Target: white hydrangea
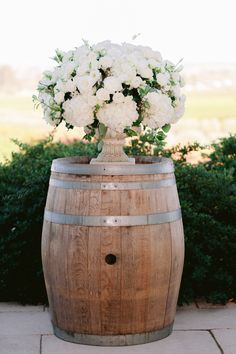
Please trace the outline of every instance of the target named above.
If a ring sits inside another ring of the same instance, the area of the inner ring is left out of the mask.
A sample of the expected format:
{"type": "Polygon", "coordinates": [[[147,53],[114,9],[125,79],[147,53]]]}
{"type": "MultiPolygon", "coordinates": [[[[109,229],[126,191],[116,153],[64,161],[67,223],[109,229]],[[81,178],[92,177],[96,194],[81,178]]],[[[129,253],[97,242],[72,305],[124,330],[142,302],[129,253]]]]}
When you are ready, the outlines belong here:
{"type": "Polygon", "coordinates": [[[99,110],[97,114],[98,119],[109,128],[117,131],[118,132],[122,133],[125,127],[130,127],[134,121],[138,119],[137,106],[135,102],[133,101],[131,97],[125,97],[124,102],[118,103],[113,102],[105,105],[101,108],[99,110]]]}
{"type": "Polygon", "coordinates": [[[136,73],[136,68],[133,62],[127,61],[127,58],[121,58],[117,60],[116,60],[112,68],[112,75],[119,78],[120,81],[124,83],[128,83],[133,80],[136,76],[137,72],[136,73]]]}
{"type": "Polygon", "coordinates": [[[89,75],[84,75],[86,76],[79,76],[74,78],[74,81],[78,89],[81,94],[91,94],[93,90],[93,87],[96,82],[96,79],[89,75]]]}
{"type": "Polygon", "coordinates": [[[183,95],[177,100],[176,105],[174,109],[174,114],[170,122],[171,123],[175,123],[184,115],[185,109],[185,105],[186,97],[187,96],[183,95]]]}
{"type": "Polygon", "coordinates": [[[105,90],[107,89],[101,88],[99,89],[98,89],[96,93],[96,97],[101,101],[106,101],[110,99],[110,95],[109,91],[105,90]]]}
{"type": "Polygon", "coordinates": [[[152,79],[153,77],[153,71],[149,67],[147,62],[143,61],[139,63],[137,67],[137,71],[139,75],[145,79],[152,79]]]}
{"type": "Polygon", "coordinates": [[[81,64],[80,64],[77,69],[76,72],[77,75],[79,76],[83,76],[89,74],[89,63],[85,62],[81,64]]]}
{"type": "Polygon", "coordinates": [[[77,48],[76,49],[74,53],[74,58],[77,59],[85,56],[90,53],[90,50],[88,46],[84,45],[81,46],[77,48]]]}
{"type": "Polygon", "coordinates": [[[44,104],[47,108],[53,103],[53,97],[49,94],[44,92],[40,92],[39,97],[40,102],[44,104]]]}
{"type": "Polygon", "coordinates": [[[161,68],[161,66],[160,62],[155,59],[151,58],[148,60],[148,63],[149,67],[153,69],[154,68],[161,68]]]}
{"type": "Polygon", "coordinates": [[[107,41],[91,46],[86,42],[77,49],[66,52],[56,50],[58,64],[53,70],[44,72],[43,77],[38,86],[38,100],[42,106],[45,113],[45,118],[51,125],[57,125],[63,120],[74,126],[84,126],[94,123],[104,123],[108,127],[122,132],[125,127],[130,127],[139,117],[141,122],[144,113],[144,119],[143,123],[151,128],[157,128],[169,123],[175,123],[184,113],[184,97],[181,92],[184,82],[180,72],[182,68],[181,61],[176,65],[167,60],[163,60],[160,53],[146,46],[141,46],[128,43],[116,44],[107,41]],[[61,104],[64,111],[56,111],[61,104]]]}
{"type": "Polygon", "coordinates": [[[57,92],[54,97],[54,99],[57,104],[61,104],[64,100],[65,95],[64,92],[57,92]]]}
{"type": "Polygon", "coordinates": [[[55,91],[61,91],[65,93],[70,92],[75,92],[76,90],[76,84],[74,80],[69,80],[65,81],[59,80],[58,81],[55,87],[55,91]]]}
{"type": "Polygon", "coordinates": [[[92,70],[90,71],[89,75],[94,81],[96,83],[101,81],[101,78],[102,76],[99,70],[97,69],[92,70]]]}
{"type": "Polygon", "coordinates": [[[46,122],[47,123],[52,126],[55,127],[60,121],[60,119],[58,118],[54,119],[56,118],[52,119],[51,114],[51,113],[50,109],[45,109],[44,112],[44,119],[46,122]]]}
{"type": "Polygon", "coordinates": [[[64,62],[61,67],[60,76],[61,79],[65,80],[69,80],[71,76],[71,75],[77,66],[77,64],[75,62],[71,61],[67,62],[64,62]]]}
{"type": "Polygon", "coordinates": [[[153,129],[157,128],[161,128],[163,126],[168,123],[170,123],[173,118],[174,110],[171,104],[171,99],[167,96],[159,92],[149,92],[145,97],[149,107],[146,112],[144,121],[143,123],[149,127],[153,129]]]}
{"type": "Polygon", "coordinates": [[[156,74],[156,79],[159,85],[160,84],[162,86],[166,86],[168,84],[170,77],[169,73],[165,72],[166,73],[160,73],[156,74]]]}
{"type": "Polygon", "coordinates": [[[111,56],[107,55],[105,56],[100,58],[99,63],[100,67],[104,70],[108,69],[108,68],[112,67],[113,62],[113,58],[111,56]]]}
{"type": "Polygon", "coordinates": [[[144,81],[142,80],[140,76],[135,76],[129,83],[130,87],[133,88],[137,88],[143,85],[144,85],[144,81]]]}
{"type": "Polygon", "coordinates": [[[87,102],[86,98],[81,95],[77,95],[71,99],[66,101],[63,103],[64,115],[66,122],[74,126],[82,127],[88,125],[92,123],[94,118],[93,114],[93,110],[91,106],[87,102]]]}
{"type": "Polygon", "coordinates": [[[116,77],[112,76],[111,76],[104,79],[104,88],[111,94],[122,90],[122,87],[120,79],[116,77]]]}
{"type": "Polygon", "coordinates": [[[86,100],[90,106],[94,108],[96,105],[100,103],[99,99],[94,95],[88,95],[86,100]]]}
{"type": "Polygon", "coordinates": [[[74,55],[74,51],[72,50],[68,51],[67,53],[63,53],[63,57],[62,62],[64,63],[68,63],[74,55]]]}
{"type": "Polygon", "coordinates": [[[181,76],[179,80],[179,84],[181,88],[185,86],[185,81],[183,77],[181,76]]]}
{"type": "Polygon", "coordinates": [[[125,96],[120,92],[118,92],[114,94],[113,97],[113,102],[117,103],[121,103],[125,102],[125,96]]]}
{"type": "Polygon", "coordinates": [[[176,97],[177,98],[179,98],[181,93],[180,86],[178,85],[174,86],[173,85],[171,92],[172,90],[172,95],[176,97]]]}

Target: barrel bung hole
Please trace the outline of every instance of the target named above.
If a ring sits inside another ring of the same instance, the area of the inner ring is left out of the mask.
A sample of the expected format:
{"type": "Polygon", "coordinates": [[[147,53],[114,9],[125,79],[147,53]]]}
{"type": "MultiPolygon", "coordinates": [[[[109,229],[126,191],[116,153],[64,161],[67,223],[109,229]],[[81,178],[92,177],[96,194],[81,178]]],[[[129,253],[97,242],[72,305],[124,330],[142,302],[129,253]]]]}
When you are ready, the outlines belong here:
{"type": "Polygon", "coordinates": [[[116,263],[116,256],[112,254],[108,254],[107,256],[106,254],[105,261],[106,263],[110,265],[112,265],[116,263]]]}

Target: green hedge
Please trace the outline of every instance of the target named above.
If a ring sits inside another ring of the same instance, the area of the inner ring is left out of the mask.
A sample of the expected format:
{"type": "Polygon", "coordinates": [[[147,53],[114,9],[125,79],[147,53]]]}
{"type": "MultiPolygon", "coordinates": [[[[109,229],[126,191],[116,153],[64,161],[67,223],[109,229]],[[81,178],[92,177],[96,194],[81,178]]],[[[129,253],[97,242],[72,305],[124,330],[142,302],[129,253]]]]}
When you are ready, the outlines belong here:
{"type": "MultiPolygon", "coordinates": [[[[236,136],[230,136],[214,144],[206,162],[196,165],[191,165],[186,162],[186,156],[189,151],[200,149],[199,144],[163,151],[163,155],[170,156],[177,153],[179,158],[175,162],[177,183],[182,209],[185,233],[186,255],[180,294],[179,303],[189,302],[197,297],[204,296],[208,301],[225,303],[229,299],[236,297],[236,269],[235,265],[236,243],[236,136]]],[[[1,205],[0,226],[0,301],[19,301],[23,303],[46,303],[47,299],[44,285],[41,262],[40,249],[43,214],[46,198],[52,158],[76,155],[96,155],[96,146],[92,144],[75,143],[70,145],[54,143],[49,139],[32,146],[20,143],[21,152],[13,154],[12,160],[0,165],[0,201],[1,205]]]]}

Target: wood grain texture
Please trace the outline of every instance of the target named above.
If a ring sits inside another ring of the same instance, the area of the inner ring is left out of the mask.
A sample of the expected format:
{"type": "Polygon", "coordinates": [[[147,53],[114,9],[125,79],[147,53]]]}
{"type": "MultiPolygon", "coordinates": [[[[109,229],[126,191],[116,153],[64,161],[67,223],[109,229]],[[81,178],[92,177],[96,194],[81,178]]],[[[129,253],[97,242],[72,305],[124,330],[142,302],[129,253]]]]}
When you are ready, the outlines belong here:
{"type": "MultiPolygon", "coordinates": [[[[42,257],[45,280],[53,322],[58,328],[73,333],[79,333],[99,335],[110,335],[144,333],[161,329],[174,321],[175,312],[182,272],[184,252],[182,219],[168,223],[142,226],[102,227],[57,224],[44,220],[42,243],[42,257]],[[112,264],[106,264],[105,257],[109,254],[116,255],[116,262],[112,264]]],[[[179,201],[176,185],[153,189],[131,190],[67,189],[50,185],[46,205],[46,209],[53,212],[76,215],[143,215],[162,212],[173,211],[179,208],[179,201]]],[[[63,181],[106,183],[124,182],[155,181],[173,177],[173,173],[146,175],[131,175],[117,176],[101,175],[85,176],[77,174],[57,173],[53,172],[51,177],[63,181]]]]}

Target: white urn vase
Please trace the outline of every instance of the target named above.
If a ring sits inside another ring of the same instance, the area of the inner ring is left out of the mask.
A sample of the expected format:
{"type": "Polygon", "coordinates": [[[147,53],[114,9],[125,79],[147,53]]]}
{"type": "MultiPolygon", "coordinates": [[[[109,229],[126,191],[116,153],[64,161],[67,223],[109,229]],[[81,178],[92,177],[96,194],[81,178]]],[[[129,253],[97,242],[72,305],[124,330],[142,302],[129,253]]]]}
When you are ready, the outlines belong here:
{"type": "Polygon", "coordinates": [[[126,154],[123,149],[123,147],[125,143],[125,137],[127,136],[123,133],[118,132],[114,130],[108,129],[105,136],[103,140],[103,145],[102,150],[99,154],[97,158],[93,158],[90,163],[91,164],[126,164],[130,165],[131,164],[135,164],[135,159],[133,158],[129,158],[126,154]]]}

